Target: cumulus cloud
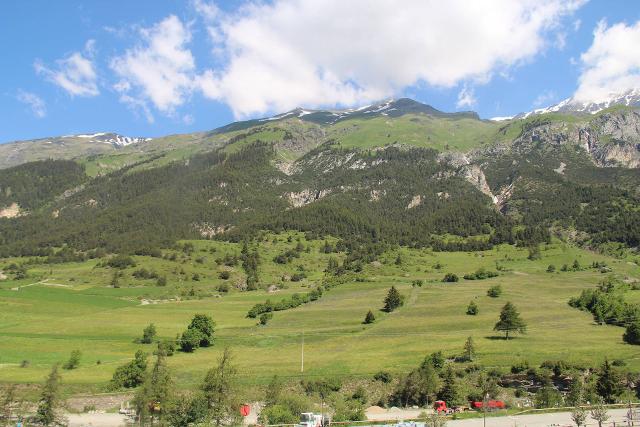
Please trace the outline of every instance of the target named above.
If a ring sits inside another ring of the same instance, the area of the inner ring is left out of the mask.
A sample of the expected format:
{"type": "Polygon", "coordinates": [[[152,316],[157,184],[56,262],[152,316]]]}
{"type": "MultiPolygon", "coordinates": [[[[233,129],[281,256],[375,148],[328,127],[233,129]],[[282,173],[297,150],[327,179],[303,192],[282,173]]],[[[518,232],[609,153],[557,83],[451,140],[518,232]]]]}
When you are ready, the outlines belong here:
{"type": "Polygon", "coordinates": [[[35,62],[34,67],[37,73],[43,76],[47,80],[55,84],[65,90],[69,95],[73,96],[90,97],[99,95],[99,91],[97,83],[97,75],[93,61],[93,57],[95,53],[95,40],[89,40],[86,44],[83,52],[76,52],[72,53],[66,57],[56,61],[56,66],[52,68],[45,65],[39,60],[35,62]]]}
{"type": "Polygon", "coordinates": [[[640,88],[640,38],[640,20],[631,26],[624,23],[619,23],[609,27],[605,21],[601,21],[595,29],[593,42],[589,49],[582,54],[580,58],[583,68],[579,81],[579,86],[574,96],[577,101],[588,102],[596,102],[605,100],[614,95],[619,95],[634,89],[640,88]]]}
{"type": "MultiPolygon", "coordinates": [[[[223,14],[210,3],[199,0],[194,3],[209,25],[213,48],[224,60],[224,66],[196,76],[195,83],[206,96],[228,103],[238,117],[273,111],[281,111],[298,106],[354,105],[396,95],[408,86],[424,83],[439,87],[452,87],[463,82],[486,83],[495,73],[505,73],[510,68],[529,60],[557,40],[561,20],[583,4],[584,0],[490,0],[479,2],[460,0],[405,0],[400,8],[394,0],[328,0],[320,2],[312,0],[283,0],[249,3],[233,14],[223,14]]],[[[472,97],[466,97],[461,105],[466,106],[472,97]]]]}
{"type": "Polygon", "coordinates": [[[456,104],[457,108],[470,107],[476,104],[477,100],[475,96],[474,90],[473,88],[469,88],[465,85],[461,90],[458,95],[457,102],[456,104]]]}
{"type": "Polygon", "coordinates": [[[28,106],[31,111],[35,117],[40,118],[45,117],[47,113],[45,101],[37,95],[33,93],[21,90],[19,90],[16,97],[18,101],[28,106]]]}
{"type": "Polygon", "coordinates": [[[147,100],[160,111],[167,114],[173,114],[175,108],[181,105],[187,100],[191,93],[196,79],[194,57],[187,46],[191,39],[191,31],[177,16],[171,15],[150,28],[144,28],[140,30],[141,40],[139,44],[127,50],[123,55],[113,58],[110,62],[110,68],[116,73],[120,80],[113,87],[120,95],[120,100],[131,107],[141,109],[149,121],[154,120],[147,105],[147,100]]]}

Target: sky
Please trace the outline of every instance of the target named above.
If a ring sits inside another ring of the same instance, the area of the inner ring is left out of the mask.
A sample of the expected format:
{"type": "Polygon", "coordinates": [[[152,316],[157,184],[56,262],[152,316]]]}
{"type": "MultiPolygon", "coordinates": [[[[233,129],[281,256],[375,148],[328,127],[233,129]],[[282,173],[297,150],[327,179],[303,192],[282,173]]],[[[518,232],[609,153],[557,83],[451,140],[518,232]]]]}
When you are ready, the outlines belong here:
{"type": "Polygon", "coordinates": [[[27,0],[0,3],[0,46],[2,53],[0,87],[0,143],[62,135],[110,131],[125,135],[149,137],[208,130],[239,120],[273,115],[297,108],[352,108],[391,98],[409,97],[446,111],[475,110],[483,118],[507,116],[554,104],[568,97],[583,101],[596,101],[640,87],[640,1],[632,0],[391,0],[144,0],[74,1],[27,0]]]}

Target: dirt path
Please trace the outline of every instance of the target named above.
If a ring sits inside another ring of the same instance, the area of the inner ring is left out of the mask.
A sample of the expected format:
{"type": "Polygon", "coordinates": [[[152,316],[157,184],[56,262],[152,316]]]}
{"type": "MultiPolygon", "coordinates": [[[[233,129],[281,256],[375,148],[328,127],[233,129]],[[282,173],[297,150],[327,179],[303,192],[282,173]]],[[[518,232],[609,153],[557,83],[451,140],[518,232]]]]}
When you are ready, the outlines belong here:
{"type": "Polygon", "coordinates": [[[68,420],[68,427],[119,427],[127,425],[127,419],[124,415],[109,413],[96,413],[92,414],[67,414],[66,416],[68,420]]]}

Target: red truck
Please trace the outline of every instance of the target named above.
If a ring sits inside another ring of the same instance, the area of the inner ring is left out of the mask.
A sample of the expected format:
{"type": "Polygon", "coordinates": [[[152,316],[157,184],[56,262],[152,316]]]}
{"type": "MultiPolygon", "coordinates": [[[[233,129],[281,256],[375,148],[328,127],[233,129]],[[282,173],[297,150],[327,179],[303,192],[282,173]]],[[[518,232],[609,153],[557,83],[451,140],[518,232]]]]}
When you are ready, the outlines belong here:
{"type": "MultiPolygon", "coordinates": [[[[487,409],[492,410],[503,409],[507,408],[504,401],[496,400],[490,400],[488,401],[487,402],[487,409]]],[[[471,404],[472,408],[477,409],[483,409],[484,405],[484,401],[472,401],[471,404]]]]}

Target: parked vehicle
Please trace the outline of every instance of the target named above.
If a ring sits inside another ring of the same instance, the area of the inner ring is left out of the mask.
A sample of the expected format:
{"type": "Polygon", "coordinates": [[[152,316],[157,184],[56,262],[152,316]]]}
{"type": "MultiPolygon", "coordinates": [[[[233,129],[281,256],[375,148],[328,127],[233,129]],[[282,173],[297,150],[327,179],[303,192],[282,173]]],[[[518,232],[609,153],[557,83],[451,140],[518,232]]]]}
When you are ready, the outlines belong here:
{"type": "MultiPolygon", "coordinates": [[[[486,409],[488,410],[492,410],[505,409],[506,405],[504,401],[498,400],[489,400],[486,404],[486,409]]],[[[482,401],[474,401],[472,402],[471,403],[471,407],[475,409],[484,409],[484,402],[482,401]]]]}

